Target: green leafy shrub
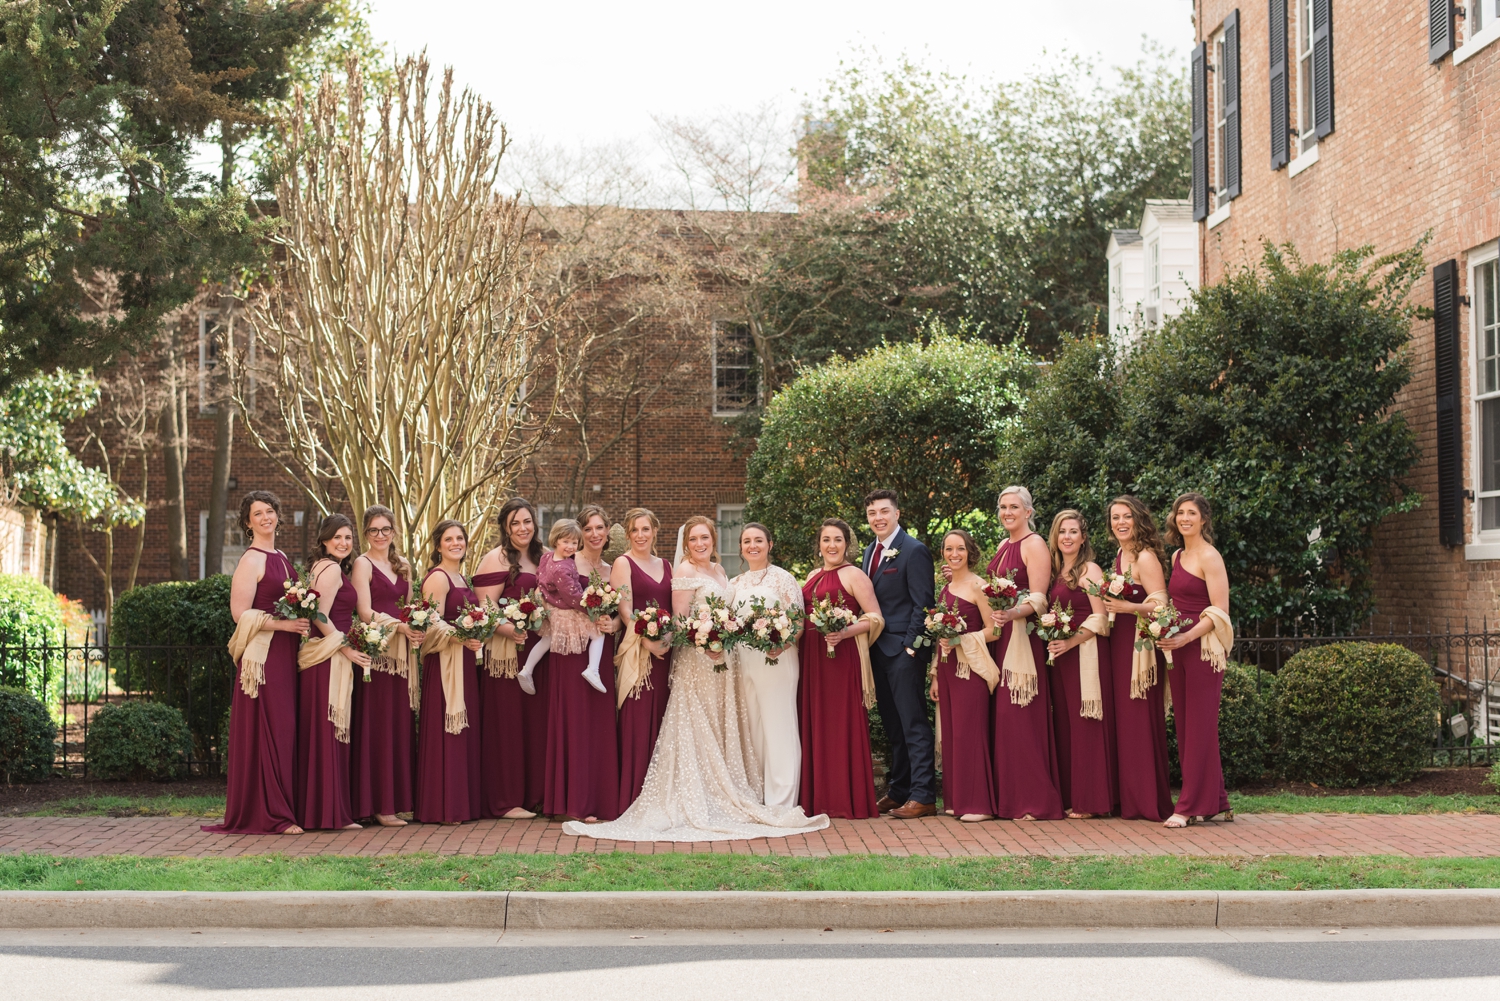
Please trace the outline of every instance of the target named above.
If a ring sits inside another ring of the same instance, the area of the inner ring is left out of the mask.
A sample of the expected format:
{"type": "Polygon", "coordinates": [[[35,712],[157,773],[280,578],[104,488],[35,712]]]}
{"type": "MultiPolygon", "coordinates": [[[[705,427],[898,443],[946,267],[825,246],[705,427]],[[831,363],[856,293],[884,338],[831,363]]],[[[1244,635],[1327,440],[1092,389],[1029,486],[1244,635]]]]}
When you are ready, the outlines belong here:
{"type": "Polygon", "coordinates": [[[46,709],[34,696],[23,690],[10,687],[0,687],[0,776],[6,783],[43,781],[48,777],[52,768],[56,727],[46,709]]]}
{"type": "Polygon", "coordinates": [[[61,687],[64,659],[63,651],[57,647],[64,642],[65,624],[57,596],[43,584],[33,578],[16,575],[0,575],[0,684],[11,685],[29,691],[46,705],[54,705],[61,687]]]}
{"type": "Polygon", "coordinates": [[[1275,710],[1280,770],[1286,778],[1336,787],[1407,781],[1428,762],[1433,747],[1440,704],[1438,688],[1429,665],[1418,655],[1399,645],[1356,642],[1316,647],[1302,651],[1289,660],[1278,675],[1275,710]]]}
{"type": "Polygon", "coordinates": [[[234,632],[234,623],[229,611],[230,575],[217,574],[198,581],[173,581],[135,587],[121,594],[114,605],[111,643],[128,645],[224,646],[234,632]]]}
{"type": "Polygon", "coordinates": [[[86,767],[93,776],[107,780],[146,780],[163,781],[179,777],[185,772],[193,747],[192,738],[182,712],[173,706],[144,700],[103,706],[91,719],[85,750],[86,767]]]}
{"type": "MultiPolygon", "coordinates": [[[[1254,667],[1231,663],[1225,670],[1220,706],[1219,733],[1221,764],[1226,787],[1232,789],[1255,782],[1265,776],[1271,765],[1275,676],[1254,667]]],[[[1170,781],[1175,785],[1182,781],[1174,714],[1168,711],[1167,724],[1170,781]]]]}

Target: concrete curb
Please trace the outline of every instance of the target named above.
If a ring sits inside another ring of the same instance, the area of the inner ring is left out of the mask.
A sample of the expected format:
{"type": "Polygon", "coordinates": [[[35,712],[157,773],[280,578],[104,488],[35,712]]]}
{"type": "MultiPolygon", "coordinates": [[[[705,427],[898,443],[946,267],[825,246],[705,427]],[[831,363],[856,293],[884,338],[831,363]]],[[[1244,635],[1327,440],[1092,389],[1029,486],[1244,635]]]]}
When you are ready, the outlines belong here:
{"type": "Polygon", "coordinates": [[[263,928],[454,927],[517,930],[666,929],[733,930],[793,928],[879,929],[1068,928],[1171,928],[1500,926],[1500,890],[1342,890],[1338,891],[1003,891],[981,892],[479,892],[365,891],[298,892],[0,891],[0,928],[263,928]]]}

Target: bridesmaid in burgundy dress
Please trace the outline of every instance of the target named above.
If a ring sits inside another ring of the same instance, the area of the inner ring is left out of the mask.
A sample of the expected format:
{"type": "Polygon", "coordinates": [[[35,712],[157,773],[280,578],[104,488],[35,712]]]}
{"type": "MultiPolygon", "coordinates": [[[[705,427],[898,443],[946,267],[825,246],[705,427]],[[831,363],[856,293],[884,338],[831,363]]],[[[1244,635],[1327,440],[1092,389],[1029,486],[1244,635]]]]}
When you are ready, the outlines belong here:
{"type": "Polygon", "coordinates": [[[367,549],[355,562],[351,576],[358,598],[358,615],[368,623],[378,614],[397,620],[396,630],[408,645],[407,676],[396,673],[400,666],[388,656],[376,660],[368,682],[355,685],[355,706],[351,740],[351,799],[355,818],[373,817],[381,826],[404,826],[406,822],[395,815],[415,808],[413,774],[415,719],[411,696],[412,681],[419,678],[418,653],[424,634],[400,621],[400,605],[411,597],[411,566],[394,545],[394,513],[384,506],[374,505],[365,510],[362,520],[367,549]]]}
{"type": "MultiPolygon", "coordinates": [[[[1045,649],[1039,638],[1016,633],[1036,610],[1032,604],[1024,601],[1005,611],[991,611],[991,623],[1002,628],[1000,639],[991,645],[992,656],[1005,673],[1005,653],[1012,640],[1029,645],[1035,673],[1034,691],[1029,674],[1005,676],[994,692],[994,762],[997,816],[1024,820],[1061,819],[1063,811],[1053,733],[1045,649]]],[[[1006,536],[988,567],[990,574],[1003,576],[1015,570],[1015,583],[1045,595],[1050,581],[1050,556],[1045,542],[1032,530],[1033,503],[1028,489],[1011,485],[1001,492],[997,513],[1006,536]]]]}
{"type": "Polygon", "coordinates": [[[1133,581],[1121,596],[1104,600],[1105,610],[1116,614],[1110,647],[1112,675],[1115,762],[1118,793],[1117,813],[1123,818],[1163,822],[1172,811],[1164,701],[1165,663],[1158,650],[1135,651],[1136,615],[1151,615],[1159,604],[1147,595],[1165,594],[1165,558],[1151,511],[1135,497],[1127,495],[1112,500],[1109,510],[1110,531],[1120,547],[1114,561],[1114,572],[1130,571],[1133,581]]]}
{"type": "MultiPolygon", "coordinates": [[[[620,772],[619,808],[622,812],[639,796],[666,711],[671,648],[669,639],[642,640],[652,656],[649,675],[630,692],[617,692],[620,772]]],[[[627,590],[621,604],[622,623],[628,623],[631,611],[653,604],[669,613],[672,609],[671,566],[655,555],[655,543],[661,524],[652,512],[643,508],[634,508],[626,512],[624,523],[630,550],[615,560],[611,573],[611,583],[617,588],[627,590]]]]}
{"type": "Polygon", "coordinates": [[[229,731],[228,782],[224,823],[202,827],[204,831],[252,834],[303,834],[295,819],[294,801],[297,718],[297,651],[300,637],[307,635],[311,626],[306,619],[284,620],[275,618],[274,605],[283,593],[284,582],[297,576],[291,561],[274,546],[280,513],[279,499],[270,491],[256,490],[245,494],[240,507],[239,524],[242,532],[252,535],[252,544],[239,560],[231,582],[230,611],[237,624],[252,609],[272,617],[262,628],[272,633],[260,683],[248,682],[254,694],[247,694],[241,678],[243,659],[238,665],[233,685],[229,731]]]}
{"type": "MultiPolygon", "coordinates": [[[[307,830],[359,829],[361,825],[354,822],[350,790],[350,749],[348,725],[352,718],[352,683],[342,738],[330,716],[330,689],[333,683],[334,659],[328,659],[299,670],[296,806],[300,825],[307,830]]],[[[344,515],[335,513],[324,518],[319,528],[309,569],[313,588],[319,592],[319,609],[328,621],[314,623],[312,629],[324,636],[349,633],[357,605],[357,593],[348,576],[354,546],[353,523],[344,515]]],[[[341,652],[361,675],[370,661],[367,654],[346,648],[341,652]]]]}
{"type": "Polygon", "coordinates": [[[799,716],[803,758],[799,799],[806,815],[826,814],[830,817],[859,819],[878,817],[860,656],[856,636],[869,633],[872,623],[864,614],[881,614],[871,582],[862,570],[846,561],[854,539],[850,526],[838,518],[824,520],[818,542],[823,565],[811,575],[802,590],[808,613],[825,597],[862,616],[853,626],[825,635],[809,625],[800,639],[799,716]]]}
{"type": "MultiPolygon", "coordinates": [[[[423,664],[418,741],[415,819],[424,823],[457,824],[478,818],[481,813],[480,777],[481,773],[480,742],[476,729],[466,718],[469,713],[477,713],[479,699],[476,656],[480,646],[479,640],[464,640],[460,672],[464,716],[451,725],[459,731],[451,734],[449,718],[458,715],[445,699],[440,652],[426,654],[423,664]]],[[[443,618],[450,622],[457,618],[460,607],[476,600],[460,569],[469,544],[462,524],[447,519],[437,525],[432,534],[434,564],[421,585],[426,599],[442,611],[443,618]]]]}
{"type": "MultiPolygon", "coordinates": [[[[515,678],[516,669],[525,661],[534,633],[520,633],[508,622],[497,630],[517,643],[517,667],[501,666],[488,658],[480,674],[480,720],[482,816],[529,820],[542,801],[544,789],[548,695],[548,669],[545,657],[531,675],[536,694],[526,695],[515,678]]],[[[500,544],[484,555],[472,580],[477,595],[484,600],[521,597],[536,587],[538,565],[543,552],[537,529],[535,510],[528,500],[516,496],[505,503],[499,512],[500,544]]]]}
{"type": "Polygon", "coordinates": [[[1052,693],[1063,801],[1070,819],[1087,819],[1110,814],[1116,801],[1108,726],[1112,696],[1108,640],[1086,624],[1095,615],[1094,626],[1099,628],[1105,615],[1102,600],[1087,593],[1086,584],[1098,584],[1103,576],[1088,538],[1086,524],[1080,512],[1069,509],[1056,514],[1048,537],[1054,579],[1048,603],[1073,608],[1075,635],[1065,640],[1052,640],[1046,647],[1054,663],[1048,672],[1052,693]],[[1094,664],[1089,705],[1084,705],[1083,649],[1091,641],[1094,664]]]}
{"type": "Polygon", "coordinates": [[[1230,593],[1229,582],[1221,554],[1214,548],[1210,506],[1201,494],[1189,492],[1177,498],[1167,522],[1167,544],[1176,548],[1168,591],[1174,606],[1192,625],[1175,636],[1157,643],[1162,650],[1173,651],[1174,663],[1168,672],[1182,769],[1182,787],[1174,812],[1163,825],[1170,828],[1184,827],[1198,818],[1234,820],[1223,781],[1218,732],[1224,666],[1211,664],[1202,648],[1202,639],[1214,630],[1214,622],[1203,612],[1214,605],[1228,617],[1230,593]]]}
{"type": "MultiPolygon", "coordinates": [[[[991,753],[993,734],[993,705],[991,684],[971,665],[965,668],[968,678],[958,678],[958,655],[946,639],[940,643],[929,694],[937,704],[941,727],[941,754],[945,811],[968,823],[994,819],[994,774],[991,753]]],[[[942,605],[953,608],[964,620],[966,632],[991,633],[981,606],[986,604],[982,591],[983,580],[974,572],[982,555],[968,531],[952,529],[942,540],[942,561],[952,575],[940,598],[942,605]]]]}
{"type": "MultiPolygon", "coordinates": [[[[550,689],[544,810],[549,815],[586,822],[617,819],[619,812],[619,763],[614,672],[605,668],[613,663],[613,633],[619,629],[619,618],[612,616],[600,618],[595,625],[605,636],[600,675],[606,691],[596,691],[582,675],[589,663],[587,651],[564,654],[554,648],[550,655],[550,689]]],[[[579,589],[586,586],[591,572],[607,572],[601,557],[608,538],[609,525],[603,508],[591,504],[580,511],[578,521],[583,533],[583,546],[572,558],[579,589]]]]}

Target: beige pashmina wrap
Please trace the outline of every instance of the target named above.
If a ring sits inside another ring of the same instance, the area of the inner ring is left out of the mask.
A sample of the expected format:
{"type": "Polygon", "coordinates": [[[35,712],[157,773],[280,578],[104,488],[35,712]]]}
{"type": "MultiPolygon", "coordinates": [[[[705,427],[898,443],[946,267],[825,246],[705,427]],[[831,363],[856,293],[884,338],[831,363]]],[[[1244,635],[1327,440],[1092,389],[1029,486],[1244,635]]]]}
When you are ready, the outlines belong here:
{"type": "MultiPolygon", "coordinates": [[[[1024,618],[1011,621],[1012,631],[1004,651],[1001,667],[1003,684],[1009,689],[1011,704],[1022,706],[1028,706],[1038,693],[1037,668],[1024,618]]],[[[1031,590],[1017,605],[1018,608],[1022,602],[1030,604],[1037,616],[1044,613],[1048,607],[1046,595],[1031,590]]]]}
{"type": "Polygon", "coordinates": [[[233,660],[239,662],[239,681],[242,689],[249,698],[257,698],[259,686],[265,683],[264,666],[269,654],[270,645],[275,631],[269,628],[273,618],[272,614],[252,608],[242,614],[228,643],[228,649],[233,660]]]}
{"type": "MultiPolygon", "coordinates": [[[[1144,650],[1135,645],[1142,617],[1137,614],[1131,632],[1132,653],[1131,686],[1130,697],[1134,699],[1145,699],[1149,691],[1157,682],[1157,651],[1154,645],[1148,645],[1144,650]]],[[[1160,607],[1168,603],[1169,597],[1166,590],[1158,590],[1147,595],[1143,600],[1142,604],[1154,604],[1160,607]]]]}
{"type": "Polygon", "coordinates": [[[1079,628],[1093,634],[1079,645],[1080,699],[1079,717],[1098,720],[1103,720],[1102,691],[1099,669],[1097,636],[1109,636],[1110,624],[1106,613],[1091,613],[1079,628]]]}
{"type": "Polygon", "coordinates": [[[437,653],[439,657],[441,681],[445,704],[444,731],[450,734],[459,734],[469,725],[465,702],[463,680],[463,641],[449,623],[439,619],[425,634],[422,650],[423,654],[437,653]]]}
{"type": "Polygon", "coordinates": [[[353,664],[347,654],[346,638],[343,633],[336,631],[330,634],[307,639],[299,649],[298,658],[299,672],[326,661],[330,664],[329,676],[327,718],[334,726],[336,740],[348,744],[350,740],[349,728],[350,724],[353,686],[353,664]]]}

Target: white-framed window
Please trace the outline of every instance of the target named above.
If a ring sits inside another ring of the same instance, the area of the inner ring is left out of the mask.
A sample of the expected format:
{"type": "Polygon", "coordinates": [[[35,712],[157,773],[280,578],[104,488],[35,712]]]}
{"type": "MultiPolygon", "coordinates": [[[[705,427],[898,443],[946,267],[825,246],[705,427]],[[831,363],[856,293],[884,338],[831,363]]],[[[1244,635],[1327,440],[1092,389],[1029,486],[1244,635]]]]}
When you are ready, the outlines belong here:
{"type": "Polygon", "coordinates": [[[716,526],[719,536],[719,547],[722,565],[727,575],[733,577],[744,571],[744,566],[739,551],[739,539],[745,520],[744,516],[746,504],[718,504],[716,514],[716,526]]]}
{"type": "Polygon", "coordinates": [[[218,573],[233,574],[241,557],[248,548],[243,532],[238,525],[238,510],[226,512],[224,527],[224,543],[220,567],[216,569],[209,568],[206,561],[209,512],[200,509],[198,522],[199,528],[198,567],[199,579],[218,573]]]}
{"type": "Polygon", "coordinates": [[[1160,238],[1151,241],[1147,246],[1147,306],[1145,320],[1148,327],[1155,327],[1159,321],[1162,296],[1162,274],[1160,252],[1160,238]]]}
{"type": "Polygon", "coordinates": [[[1500,558],[1500,248],[1492,245],[1484,251],[1470,257],[1470,316],[1473,350],[1473,442],[1475,465],[1474,542],[1497,551],[1488,558],[1500,558]]]}
{"type": "Polygon", "coordinates": [[[225,326],[219,313],[215,311],[200,310],[198,328],[198,386],[199,414],[216,414],[215,400],[219,391],[214,378],[219,366],[221,349],[225,331],[225,326]]]}
{"type": "Polygon", "coordinates": [[[759,402],[759,386],[757,356],[749,323],[728,321],[715,321],[713,325],[712,377],[713,381],[713,414],[717,416],[732,416],[741,414],[759,402]]]}
{"type": "Polygon", "coordinates": [[[1227,160],[1228,142],[1227,125],[1225,114],[1228,102],[1227,88],[1229,81],[1228,64],[1225,49],[1226,33],[1221,28],[1213,37],[1211,47],[1213,54],[1213,88],[1214,154],[1213,158],[1214,170],[1213,188],[1216,208],[1221,202],[1228,183],[1228,165],[1227,160]]]}
{"type": "Polygon", "coordinates": [[[1500,40],[1500,0],[1470,0],[1459,7],[1464,13],[1462,26],[1456,33],[1456,47],[1453,54],[1455,64],[1461,63],[1472,57],[1495,41],[1500,40]]]}

